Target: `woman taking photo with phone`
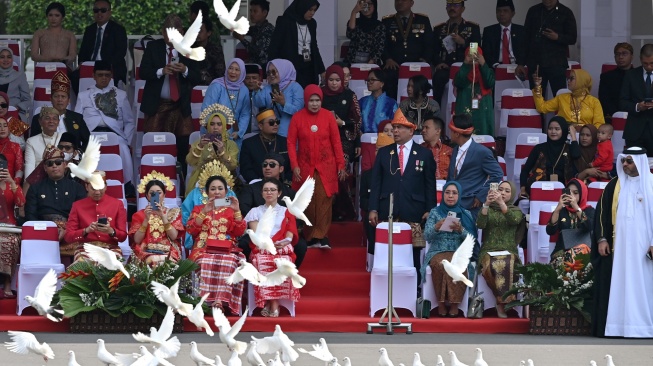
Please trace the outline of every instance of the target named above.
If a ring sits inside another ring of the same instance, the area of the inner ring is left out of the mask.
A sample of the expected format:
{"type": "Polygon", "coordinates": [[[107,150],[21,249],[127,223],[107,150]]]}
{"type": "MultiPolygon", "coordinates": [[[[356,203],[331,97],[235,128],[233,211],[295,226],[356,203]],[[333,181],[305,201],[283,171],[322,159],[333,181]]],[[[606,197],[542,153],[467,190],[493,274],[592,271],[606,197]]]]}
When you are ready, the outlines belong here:
{"type": "MultiPolygon", "coordinates": [[[[265,178],[261,193],[266,203],[254,208],[244,217],[250,230],[256,231],[258,224],[270,206],[274,212],[274,223],[271,233],[271,238],[277,251],[276,256],[267,251],[259,248],[255,245],[250,243],[251,251],[250,260],[259,273],[266,275],[276,270],[275,259],[280,258],[288,260],[294,263],[295,259],[294,246],[298,240],[296,221],[295,217],[285,207],[278,204],[278,200],[282,193],[281,182],[274,178],[265,178]]],[[[261,314],[265,317],[279,317],[279,299],[288,299],[294,302],[299,301],[299,290],[293,286],[291,280],[287,279],[283,284],[276,286],[254,286],[256,307],[263,308],[261,314]]]]}
{"type": "Polygon", "coordinates": [[[194,239],[194,244],[189,258],[199,264],[199,286],[200,296],[208,294],[207,303],[224,311],[227,307],[232,314],[240,314],[243,286],[243,281],[232,285],[226,283],[226,278],[232,274],[239,265],[240,260],[246,259],[238,247],[237,238],[244,234],[246,225],[239,208],[238,198],[230,197],[226,200],[229,185],[232,179],[228,171],[219,172],[213,169],[203,170],[199,180],[204,186],[208,199],[206,203],[195,206],[191,213],[186,227],[187,231],[194,239]]]}
{"type": "MultiPolygon", "coordinates": [[[[15,207],[22,207],[25,203],[25,198],[20,187],[16,183],[14,179],[7,168],[7,159],[4,155],[0,154],[0,223],[8,225],[16,225],[15,211],[15,207]]],[[[21,234],[16,233],[0,231],[0,274],[3,278],[4,289],[0,294],[0,299],[16,297],[11,290],[11,277],[14,271],[19,258],[21,234]]]]}
{"type": "Polygon", "coordinates": [[[228,138],[227,132],[234,120],[234,115],[228,107],[220,104],[213,104],[203,110],[200,116],[200,122],[201,126],[206,128],[207,132],[198,140],[192,143],[190,150],[186,157],[186,163],[194,169],[192,174],[188,179],[186,190],[186,196],[195,188],[201,169],[206,163],[214,160],[218,160],[234,174],[238,165],[238,159],[239,149],[235,142],[228,138]]]}
{"type": "Polygon", "coordinates": [[[132,247],[134,256],[148,264],[154,266],[162,263],[167,259],[176,262],[180,259],[181,247],[181,239],[184,235],[185,229],[181,221],[181,213],[179,208],[168,208],[164,206],[165,192],[174,189],[173,183],[163,174],[153,171],[144,177],[138,187],[138,192],[145,194],[149,201],[149,205],[133,214],[130,229],[128,233],[132,241],[132,247]]]}

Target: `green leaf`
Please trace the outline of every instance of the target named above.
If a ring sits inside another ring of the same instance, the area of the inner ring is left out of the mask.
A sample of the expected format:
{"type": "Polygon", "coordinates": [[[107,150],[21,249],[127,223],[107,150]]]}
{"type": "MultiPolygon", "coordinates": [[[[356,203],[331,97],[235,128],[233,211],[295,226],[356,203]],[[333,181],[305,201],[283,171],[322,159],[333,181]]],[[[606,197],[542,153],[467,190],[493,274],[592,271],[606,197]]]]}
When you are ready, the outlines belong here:
{"type": "Polygon", "coordinates": [[[154,309],[152,307],[144,305],[134,305],[133,308],[133,313],[137,316],[141,318],[150,318],[152,317],[154,313],[154,309]]]}

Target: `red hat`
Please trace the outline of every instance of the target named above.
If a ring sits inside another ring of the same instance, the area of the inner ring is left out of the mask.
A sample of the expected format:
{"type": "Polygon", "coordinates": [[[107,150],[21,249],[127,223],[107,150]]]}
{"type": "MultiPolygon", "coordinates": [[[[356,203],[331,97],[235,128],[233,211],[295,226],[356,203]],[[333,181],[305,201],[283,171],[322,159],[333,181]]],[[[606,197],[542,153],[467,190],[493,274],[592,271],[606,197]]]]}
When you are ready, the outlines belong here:
{"type": "Polygon", "coordinates": [[[61,71],[57,71],[53,77],[51,83],[51,92],[54,94],[55,91],[62,91],[70,95],[71,82],[67,75],[61,71]]]}
{"type": "Polygon", "coordinates": [[[393,126],[397,125],[401,125],[412,129],[415,130],[416,128],[415,124],[414,124],[407,120],[403,113],[401,109],[399,107],[395,113],[394,117],[391,123],[392,123],[393,126]]]}

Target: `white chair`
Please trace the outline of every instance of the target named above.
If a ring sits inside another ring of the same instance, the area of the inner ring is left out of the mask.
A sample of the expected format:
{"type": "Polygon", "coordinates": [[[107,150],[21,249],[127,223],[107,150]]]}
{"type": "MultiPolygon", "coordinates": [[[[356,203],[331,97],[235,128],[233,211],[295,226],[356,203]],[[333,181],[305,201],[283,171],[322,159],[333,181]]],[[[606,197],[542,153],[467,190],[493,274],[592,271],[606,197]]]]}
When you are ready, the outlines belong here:
{"type": "Polygon", "coordinates": [[[498,156],[497,159],[499,164],[502,169],[503,173],[503,181],[507,181],[508,180],[507,171],[507,166],[506,161],[503,156],[498,156]]]}
{"type": "Polygon", "coordinates": [[[588,187],[588,199],[587,203],[595,208],[608,182],[591,182],[588,187]]]}
{"type": "Polygon", "coordinates": [[[534,236],[537,237],[537,242],[528,246],[528,254],[530,258],[536,258],[533,262],[546,263],[550,263],[550,256],[555,247],[557,235],[550,235],[546,233],[546,226],[550,220],[551,216],[557,205],[546,204],[540,207],[540,210],[538,216],[538,225],[529,225],[529,231],[531,230],[535,231],[534,236]],[[531,251],[533,252],[531,256],[531,251]]]}
{"type": "MultiPolygon", "coordinates": [[[[417,285],[417,273],[413,263],[412,233],[410,226],[406,223],[397,222],[393,224],[393,266],[392,270],[393,276],[393,307],[398,308],[405,308],[412,312],[414,317],[416,313],[417,285]]],[[[388,292],[388,254],[389,250],[388,237],[388,223],[383,222],[376,227],[375,257],[371,275],[370,306],[370,315],[372,318],[377,311],[387,306],[388,292]]]]}
{"type": "Polygon", "coordinates": [[[522,88],[511,88],[503,90],[501,94],[499,121],[499,126],[496,135],[499,136],[507,136],[508,112],[513,109],[535,109],[535,105],[532,92],[530,89],[526,89],[522,88]]]}
{"type": "Polygon", "coordinates": [[[421,145],[424,141],[423,136],[420,134],[415,134],[412,139],[416,144],[421,145]]]}
{"type": "MultiPolygon", "coordinates": [[[[456,91],[453,82],[455,75],[459,70],[462,65],[462,62],[455,62],[450,66],[449,79],[443,97],[442,104],[445,109],[444,115],[445,117],[445,121],[450,121],[454,112],[454,105],[456,101],[456,91]]],[[[444,128],[447,130],[447,134],[450,138],[450,132],[448,128],[444,128]]]]}
{"type": "Polygon", "coordinates": [[[115,154],[101,154],[97,169],[105,172],[106,178],[108,180],[114,180],[124,184],[125,182],[124,178],[122,161],[119,155],[115,154]]]}
{"type": "Polygon", "coordinates": [[[351,79],[349,83],[349,88],[354,91],[358,99],[359,99],[365,96],[365,91],[367,91],[367,81],[368,75],[371,70],[379,69],[379,66],[375,64],[366,64],[356,63],[351,65],[350,70],[351,75],[351,79]]]}
{"type": "MultiPolygon", "coordinates": [[[[540,181],[532,183],[530,192],[529,209],[530,216],[529,219],[529,227],[527,243],[528,243],[528,262],[535,262],[540,261],[540,256],[537,244],[538,238],[537,233],[539,229],[540,221],[540,211],[542,207],[551,206],[556,206],[562,193],[564,186],[561,182],[540,181]]],[[[548,256],[546,262],[548,264],[548,256]]]]}
{"type": "Polygon", "coordinates": [[[628,112],[615,112],[612,117],[612,125],[614,129],[612,140],[615,161],[618,155],[618,154],[622,153],[625,148],[625,142],[623,138],[623,135],[628,115],[628,112]]]}
{"type": "MultiPolygon", "coordinates": [[[[423,298],[431,301],[431,309],[436,308],[438,305],[437,295],[436,295],[432,277],[432,271],[429,265],[426,265],[425,276],[423,280],[422,293],[423,298]]],[[[468,306],[469,288],[466,289],[462,302],[459,305],[459,309],[462,310],[465,315],[467,314],[468,306]]],[[[428,252],[429,246],[430,248],[430,243],[427,242],[426,245],[425,252],[428,252]]],[[[488,295],[484,294],[484,298],[488,295]]]]}
{"type": "Polygon", "coordinates": [[[33,84],[34,88],[39,87],[50,87],[52,79],[57,71],[65,73],[67,72],[67,68],[65,64],[60,62],[36,62],[34,68],[34,82],[33,84]]]}
{"type": "Polygon", "coordinates": [[[113,132],[91,132],[90,134],[95,136],[100,144],[101,144],[100,148],[101,154],[111,154],[120,155],[120,151],[119,144],[120,144],[118,135],[113,132]]]}
{"type": "Polygon", "coordinates": [[[513,109],[508,112],[506,143],[505,158],[515,158],[515,151],[517,143],[517,138],[524,133],[542,133],[541,114],[534,109],[513,109]]]}
{"type": "Polygon", "coordinates": [[[169,154],[176,158],[177,154],[176,137],[173,133],[167,132],[148,132],[143,135],[141,154],[144,156],[148,154],[169,154]]]}
{"type": "Polygon", "coordinates": [[[538,144],[546,141],[546,135],[540,132],[537,133],[523,133],[518,136],[512,157],[509,157],[507,153],[505,159],[506,160],[507,172],[508,177],[516,184],[519,190],[520,182],[519,178],[522,168],[534,146],[538,144]]]}
{"type": "Polygon", "coordinates": [[[201,114],[201,109],[203,102],[208,86],[195,86],[191,93],[191,115],[193,123],[194,130],[199,131],[200,129],[200,125],[199,118],[201,114]]]}
{"type": "MultiPolygon", "coordinates": [[[[431,78],[431,68],[429,64],[424,62],[405,62],[400,65],[399,70],[399,74],[397,94],[397,102],[400,103],[403,97],[407,97],[407,87],[409,78],[414,76],[421,75],[425,76],[429,81],[431,78]]],[[[427,95],[432,97],[433,95],[432,91],[427,95]]]]}
{"type": "Polygon", "coordinates": [[[23,298],[27,295],[33,296],[35,290],[42,278],[50,269],[54,269],[57,274],[61,274],[65,270],[60,258],[58,228],[54,222],[46,221],[27,221],[22,228],[21,255],[18,269],[17,288],[17,315],[21,315],[23,309],[31,305],[23,298]]]}
{"type": "MultiPolygon", "coordinates": [[[[156,171],[163,174],[168,177],[177,189],[170,191],[166,191],[165,203],[167,207],[181,207],[181,201],[178,194],[179,190],[176,169],[176,158],[169,154],[147,154],[142,157],[140,168],[139,180],[152,171],[156,171]]],[[[144,208],[149,203],[148,199],[139,193],[138,205],[137,206],[139,210],[144,208]]]]}
{"type": "Polygon", "coordinates": [[[496,142],[493,136],[489,135],[473,135],[472,138],[476,143],[480,144],[492,149],[496,149],[496,142]]]}
{"type": "MultiPolygon", "coordinates": [[[[248,282],[248,316],[251,316],[257,307],[256,305],[254,289],[252,284],[248,282]]],[[[295,317],[295,302],[289,299],[279,299],[279,305],[282,306],[288,310],[291,316],[291,317],[295,317]]]]}
{"type": "Polygon", "coordinates": [[[494,99],[495,101],[495,131],[497,132],[496,136],[505,136],[505,125],[503,132],[501,129],[500,119],[502,107],[502,95],[504,90],[509,89],[522,89],[527,87],[528,81],[523,82],[517,79],[515,74],[516,66],[515,64],[501,64],[496,66],[494,70],[495,74],[494,99]]]}
{"type": "Polygon", "coordinates": [[[35,86],[33,92],[33,99],[31,113],[29,117],[30,121],[34,116],[39,114],[42,107],[48,106],[52,106],[51,97],[51,89],[49,85],[47,86],[35,86]]]}

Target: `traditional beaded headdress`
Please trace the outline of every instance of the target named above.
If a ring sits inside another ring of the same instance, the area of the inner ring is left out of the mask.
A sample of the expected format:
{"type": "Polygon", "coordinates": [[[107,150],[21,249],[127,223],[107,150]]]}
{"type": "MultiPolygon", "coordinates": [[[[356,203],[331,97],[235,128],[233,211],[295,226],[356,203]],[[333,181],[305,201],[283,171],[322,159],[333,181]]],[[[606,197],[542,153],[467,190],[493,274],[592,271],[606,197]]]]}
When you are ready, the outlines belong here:
{"type": "Polygon", "coordinates": [[[148,183],[153,180],[161,182],[165,187],[166,191],[171,191],[175,188],[172,182],[168,177],[163,174],[156,171],[152,171],[142,178],[138,186],[138,192],[142,194],[146,194],[145,190],[148,183]]]}
{"type": "Polygon", "coordinates": [[[206,127],[208,123],[213,117],[218,116],[221,120],[224,125],[227,126],[233,125],[234,121],[234,115],[230,108],[224,105],[214,103],[203,110],[200,115],[199,120],[200,125],[206,127]]]}
{"type": "Polygon", "coordinates": [[[234,179],[231,173],[228,168],[217,160],[214,160],[209,162],[204,165],[198,179],[198,183],[201,190],[204,190],[205,185],[208,179],[213,176],[222,176],[226,180],[228,187],[233,187],[234,183],[234,179]]]}

